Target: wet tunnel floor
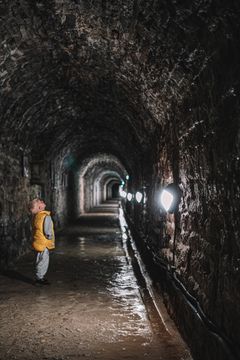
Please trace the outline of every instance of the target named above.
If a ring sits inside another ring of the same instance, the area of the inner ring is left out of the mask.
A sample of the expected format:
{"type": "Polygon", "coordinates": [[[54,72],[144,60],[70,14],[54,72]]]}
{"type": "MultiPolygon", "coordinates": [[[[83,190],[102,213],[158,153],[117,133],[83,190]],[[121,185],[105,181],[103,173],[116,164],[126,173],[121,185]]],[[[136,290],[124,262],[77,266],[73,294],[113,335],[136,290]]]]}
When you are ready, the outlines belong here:
{"type": "Polygon", "coordinates": [[[51,255],[48,277],[51,285],[40,288],[32,285],[32,278],[34,254],[29,254],[21,258],[15,267],[0,276],[0,359],[100,359],[104,360],[115,359],[187,360],[191,359],[189,352],[176,331],[169,335],[159,317],[149,313],[143,302],[138,282],[134,274],[131,264],[123,249],[118,221],[113,209],[105,215],[98,211],[82,218],[72,226],[68,228],[57,237],[57,248],[51,255]]]}

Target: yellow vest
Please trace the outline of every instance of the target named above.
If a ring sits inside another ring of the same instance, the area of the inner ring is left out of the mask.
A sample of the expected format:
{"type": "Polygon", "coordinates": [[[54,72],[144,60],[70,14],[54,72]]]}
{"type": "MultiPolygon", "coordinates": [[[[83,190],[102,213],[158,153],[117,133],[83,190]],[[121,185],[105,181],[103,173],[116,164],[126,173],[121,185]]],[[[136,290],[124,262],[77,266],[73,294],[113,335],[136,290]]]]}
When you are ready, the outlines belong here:
{"type": "Polygon", "coordinates": [[[53,239],[49,240],[44,235],[43,226],[44,220],[47,215],[51,215],[49,211],[40,211],[34,216],[33,221],[33,241],[32,245],[35,250],[39,252],[41,252],[45,250],[46,247],[50,250],[55,248],[55,243],[54,228],[53,231],[53,239]]]}

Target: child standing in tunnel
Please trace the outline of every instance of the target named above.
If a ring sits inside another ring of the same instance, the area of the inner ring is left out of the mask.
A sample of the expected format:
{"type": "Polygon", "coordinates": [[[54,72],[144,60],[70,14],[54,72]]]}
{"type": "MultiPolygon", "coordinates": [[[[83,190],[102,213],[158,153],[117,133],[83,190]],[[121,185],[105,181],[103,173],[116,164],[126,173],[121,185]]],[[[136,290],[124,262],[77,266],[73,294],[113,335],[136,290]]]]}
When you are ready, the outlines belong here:
{"type": "Polygon", "coordinates": [[[29,204],[29,210],[33,216],[32,223],[32,234],[33,240],[32,245],[33,249],[37,252],[36,261],[35,277],[36,277],[35,281],[36,285],[48,285],[50,284],[45,277],[48,270],[49,264],[49,250],[55,249],[55,242],[54,229],[53,222],[51,217],[50,212],[45,210],[46,206],[45,202],[39,198],[34,198],[29,204]]]}

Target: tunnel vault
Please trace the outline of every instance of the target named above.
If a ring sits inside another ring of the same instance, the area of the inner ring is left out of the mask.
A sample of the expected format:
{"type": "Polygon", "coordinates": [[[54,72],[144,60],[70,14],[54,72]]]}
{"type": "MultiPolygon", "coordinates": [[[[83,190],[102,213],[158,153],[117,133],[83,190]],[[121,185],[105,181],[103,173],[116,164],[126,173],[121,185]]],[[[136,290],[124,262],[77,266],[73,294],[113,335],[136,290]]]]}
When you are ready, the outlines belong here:
{"type": "Polygon", "coordinates": [[[79,200],[78,201],[78,210],[79,214],[81,214],[88,211],[95,206],[100,204],[107,199],[106,188],[107,182],[114,179],[120,184],[123,178],[124,180],[128,172],[121,163],[116,157],[105,154],[96,154],[94,157],[86,159],[83,163],[76,175],[76,181],[78,184],[78,195],[76,196],[79,200]]]}
{"type": "MultiPolygon", "coordinates": [[[[239,337],[240,309],[239,304],[240,214],[240,128],[239,124],[240,68],[240,8],[238,0],[176,1],[172,0],[152,1],[137,0],[125,1],[51,0],[47,1],[3,0],[0,4],[0,233],[0,263],[6,265],[25,252],[30,243],[29,220],[26,209],[27,203],[34,196],[44,196],[59,228],[105,198],[108,180],[119,181],[129,173],[128,190],[134,194],[140,190],[144,195],[144,203],[128,202],[124,204],[129,221],[133,224],[138,241],[151,250],[151,256],[173,272],[175,277],[194,299],[208,319],[214,324],[221,339],[226,339],[239,355],[239,337]],[[170,216],[159,209],[159,192],[170,183],[179,184],[182,194],[181,203],[175,214],[170,216]],[[169,228],[174,230],[169,241],[169,228]]],[[[218,360],[224,359],[224,349],[195,323],[187,309],[180,306],[179,297],[166,295],[169,310],[176,318],[197,359],[213,359],[213,349],[219,349],[218,360]],[[178,306],[187,312],[184,320],[177,310],[178,306]],[[200,335],[192,338],[193,328],[200,335]]]]}

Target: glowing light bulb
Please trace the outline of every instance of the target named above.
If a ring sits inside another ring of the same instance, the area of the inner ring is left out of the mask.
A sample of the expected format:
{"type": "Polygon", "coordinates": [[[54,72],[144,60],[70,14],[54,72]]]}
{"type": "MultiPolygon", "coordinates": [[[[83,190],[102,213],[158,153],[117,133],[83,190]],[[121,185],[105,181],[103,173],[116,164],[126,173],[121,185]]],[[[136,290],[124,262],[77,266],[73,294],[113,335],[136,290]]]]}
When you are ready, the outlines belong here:
{"type": "Polygon", "coordinates": [[[132,200],[133,196],[131,193],[128,193],[127,196],[127,200],[130,201],[132,200]]]}
{"type": "Polygon", "coordinates": [[[137,192],[135,197],[137,202],[140,203],[143,197],[142,193],[141,192],[137,192]]]}
{"type": "Polygon", "coordinates": [[[163,190],[161,194],[160,200],[163,207],[167,212],[171,207],[174,199],[174,198],[172,194],[168,191],[167,190],[163,190]]]}
{"type": "Polygon", "coordinates": [[[120,186],[119,190],[119,194],[122,198],[126,198],[127,196],[127,194],[120,186]]]}

